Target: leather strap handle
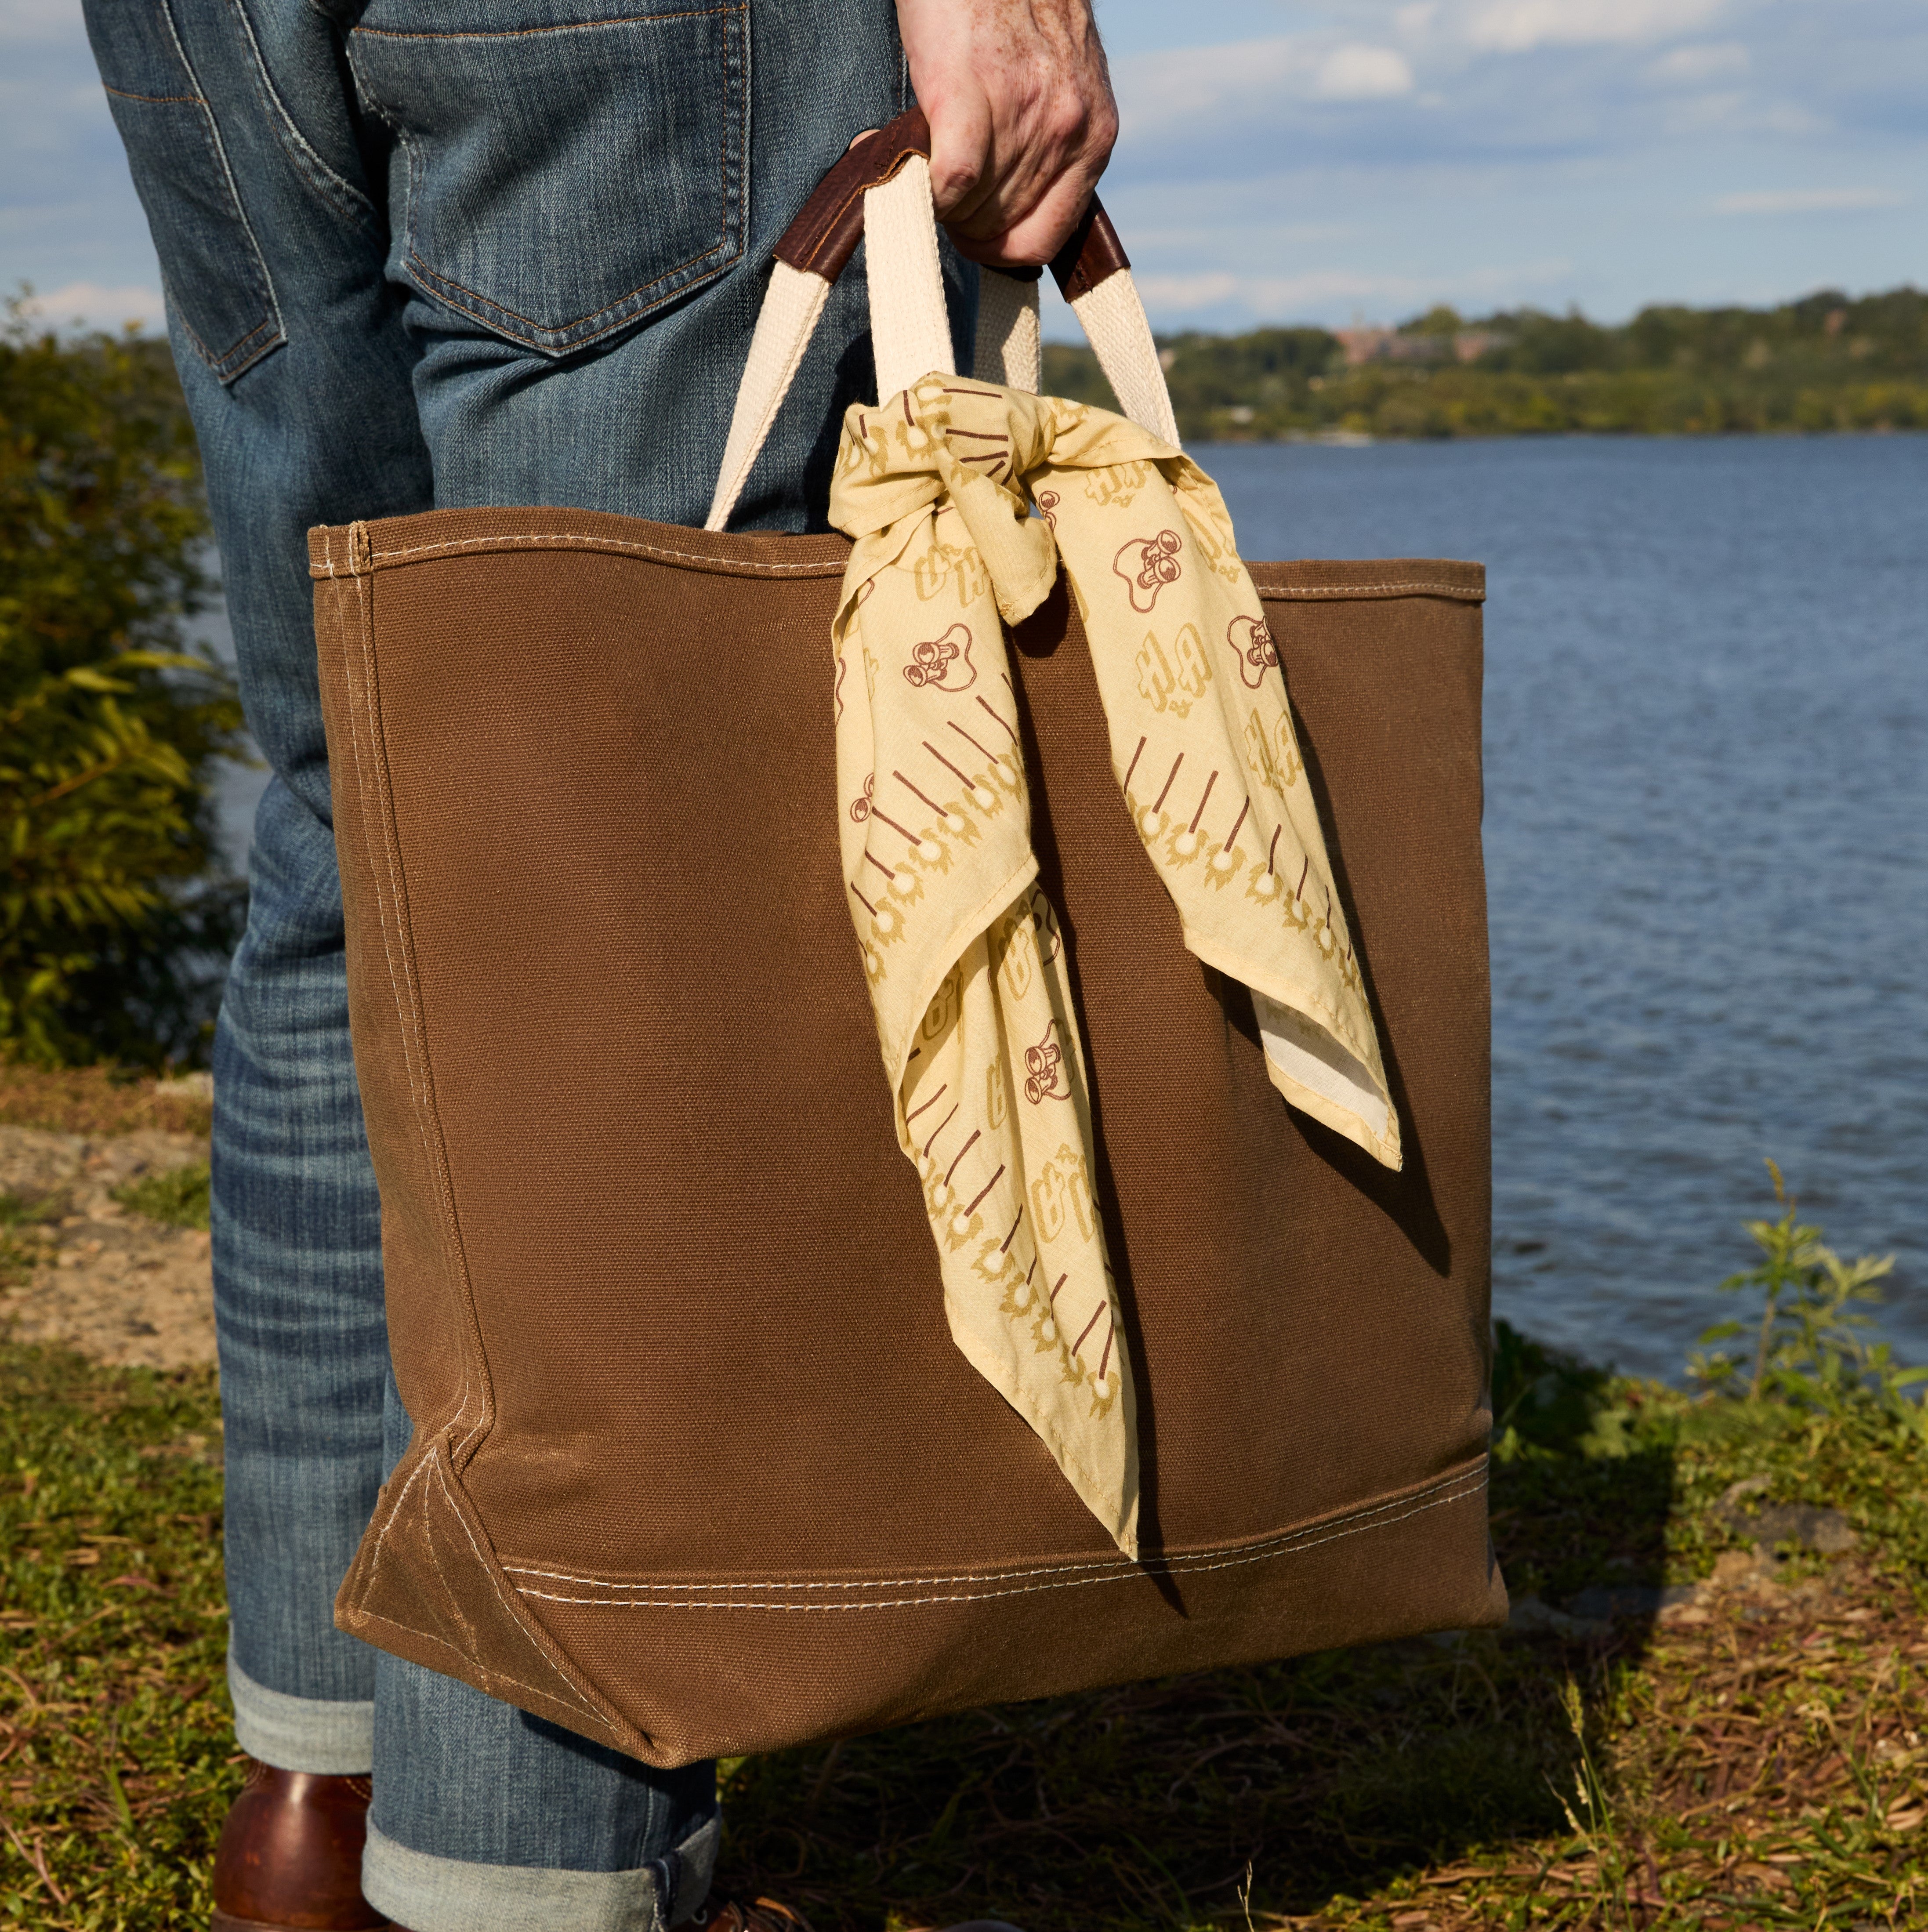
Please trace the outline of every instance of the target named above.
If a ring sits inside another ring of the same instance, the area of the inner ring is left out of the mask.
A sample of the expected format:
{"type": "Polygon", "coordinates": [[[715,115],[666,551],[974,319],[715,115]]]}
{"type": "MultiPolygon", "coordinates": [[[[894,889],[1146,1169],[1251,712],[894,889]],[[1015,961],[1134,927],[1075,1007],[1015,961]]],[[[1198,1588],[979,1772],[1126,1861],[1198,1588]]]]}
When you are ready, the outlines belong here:
{"type": "Polygon", "coordinates": [[[775,246],[775,259],[833,284],[847,266],[864,232],[864,194],[891,180],[913,154],[930,157],[930,133],[922,109],[914,106],[883,128],[861,134],[826,176],[775,246]]]}
{"type": "MultiPolygon", "coordinates": [[[[834,284],[848,264],[864,232],[864,196],[893,179],[913,155],[930,158],[931,137],[923,110],[914,106],[883,128],[862,134],[826,176],[775,247],[775,259],[834,284]]],[[[1076,228],[1049,266],[1067,302],[1078,299],[1130,264],[1110,218],[1095,194],[1076,228]]],[[[1036,281],[1042,271],[1020,267],[996,271],[1016,280],[1036,281]]]]}
{"type": "Polygon", "coordinates": [[[1073,304],[1091,293],[1112,276],[1131,267],[1117,232],[1100,200],[1094,193],[1077,227],[1048,266],[1065,300],[1073,304]]]}

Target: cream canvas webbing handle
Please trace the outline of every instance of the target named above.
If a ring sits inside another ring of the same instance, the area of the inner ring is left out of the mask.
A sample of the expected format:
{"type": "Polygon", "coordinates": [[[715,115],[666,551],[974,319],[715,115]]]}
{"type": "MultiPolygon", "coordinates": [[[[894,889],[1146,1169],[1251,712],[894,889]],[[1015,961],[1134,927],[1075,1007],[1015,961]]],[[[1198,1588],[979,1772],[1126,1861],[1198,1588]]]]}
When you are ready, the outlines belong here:
{"type": "MultiPolygon", "coordinates": [[[[862,137],[829,173],[781,242],[738,394],[706,530],[724,530],[795,376],[834,284],[866,234],[873,343],[880,397],[892,394],[933,370],[955,374],[930,185],[928,125],[915,107],[882,129],[862,137]]],[[[1115,232],[1096,197],[1051,269],[1127,416],[1153,434],[1177,447],[1176,420],[1148,321],[1115,232]]],[[[1037,272],[1029,276],[983,271],[973,375],[1036,394],[1042,374],[1037,272]]]]}

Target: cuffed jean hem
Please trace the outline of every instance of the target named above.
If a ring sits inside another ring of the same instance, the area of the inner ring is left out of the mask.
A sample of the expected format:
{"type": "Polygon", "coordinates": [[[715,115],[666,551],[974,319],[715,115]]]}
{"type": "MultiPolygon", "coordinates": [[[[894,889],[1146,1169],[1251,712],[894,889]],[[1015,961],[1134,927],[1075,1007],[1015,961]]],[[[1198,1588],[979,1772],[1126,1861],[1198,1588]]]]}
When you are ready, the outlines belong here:
{"type": "Polygon", "coordinates": [[[370,1904],[411,1932],[661,1932],[691,1918],[708,1895],[720,1844],[721,1820],[712,1815],[682,1841],[673,1856],[627,1871],[600,1872],[484,1864],[416,1852],[369,1826],[363,1864],[362,1890],[370,1904]],[[674,1885],[674,1898],[665,1900],[666,1881],[674,1885]]]}
{"type": "Polygon", "coordinates": [[[246,1754],[278,1769],[325,1774],[367,1775],[373,1768],[373,1700],[340,1701],[305,1698],[277,1692],[255,1682],[242,1670],[230,1653],[227,1660],[228,1682],[234,1710],[235,1740],[246,1754]]]}

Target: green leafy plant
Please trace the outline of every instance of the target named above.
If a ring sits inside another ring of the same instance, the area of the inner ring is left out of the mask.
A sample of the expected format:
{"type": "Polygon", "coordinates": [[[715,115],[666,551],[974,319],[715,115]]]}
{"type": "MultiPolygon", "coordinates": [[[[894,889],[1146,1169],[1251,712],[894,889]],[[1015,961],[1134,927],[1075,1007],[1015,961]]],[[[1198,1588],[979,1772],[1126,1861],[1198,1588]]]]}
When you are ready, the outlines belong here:
{"type": "Polygon", "coordinates": [[[188,641],[183,624],[213,593],[202,563],[209,531],[192,434],[165,345],[131,336],[64,338],[30,329],[16,299],[0,324],[0,1054],[48,1065],[109,1060],[152,1065],[195,1057],[206,1038],[225,958],[239,929],[241,888],[218,870],[211,781],[217,760],[239,754],[242,720],[232,681],[207,647],[188,641]]]}
{"type": "Polygon", "coordinates": [[[1530,1338],[1502,1319],[1495,1322],[1492,1391],[1494,1454],[1501,1462],[1576,1454],[1591,1459],[1615,1459],[1632,1453],[1636,1412],[1612,1369],[1597,1366],[1530,1338]]]}
{"type": "Polygon", "coordinates": [[[1723,1281],[1723,1292],[1760,1297],[1759,1313],[1749,1321],[1729,1319],[1707,1329],[1690,1362],[1690,1372],[1706,1388],[1755,1400],[1772,1396],[1833,1415],[1870,1400],[1902,1426],[1928,1432],[1928,1414],[1906,1392],[1909,1385],[1928,1378],[1928,1367],[1900,1370],[1894,1361],[1891,1344],[1873,1339],[1873,1319],[1861,1310],[1882,1302],[1879,1281],[1894,1268],[1893,1256],[1844,1261],[1823,1242],[1821,1227],[1799,1221],[1798,1198],[1788,1192],[1777,1165],[1767,1163],[1782,1214],[1746,1224],[1762,1254],[1759,1264],[1723,1281]],[[1705,1346],[1750,1336],[1753,1346],[1743,1358],[1705,1346]]]}

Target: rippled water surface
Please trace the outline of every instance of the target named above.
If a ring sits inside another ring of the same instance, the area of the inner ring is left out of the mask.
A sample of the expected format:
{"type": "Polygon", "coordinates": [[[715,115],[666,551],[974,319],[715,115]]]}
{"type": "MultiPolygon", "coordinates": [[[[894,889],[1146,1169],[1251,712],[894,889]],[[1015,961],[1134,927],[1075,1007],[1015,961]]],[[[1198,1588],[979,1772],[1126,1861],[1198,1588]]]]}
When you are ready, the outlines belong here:
{"type": "Polygon", "coordinates": [[[1701,1326],[1726,1311],[1713,1285],[1752,1257],[1740,1221],[1770,1204],[1762,1156],[1772,1155],[1843,1252],[1897,1252],[1886,1327],[1906,1358],[1928,1363],[1928,438],[1503,441],[1357,448],[1222,446],[1196,452],[1224,485],[1248,557],[1444,556],[1487,563],[1486,838],[1494,959],[1496,1310],[1537,1334],[1633,1370],[1675,1374],[1701,1326]]]}

